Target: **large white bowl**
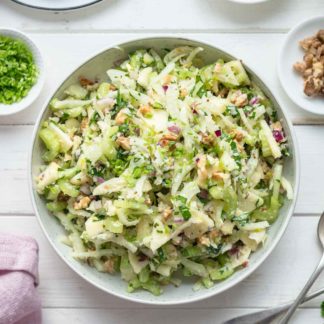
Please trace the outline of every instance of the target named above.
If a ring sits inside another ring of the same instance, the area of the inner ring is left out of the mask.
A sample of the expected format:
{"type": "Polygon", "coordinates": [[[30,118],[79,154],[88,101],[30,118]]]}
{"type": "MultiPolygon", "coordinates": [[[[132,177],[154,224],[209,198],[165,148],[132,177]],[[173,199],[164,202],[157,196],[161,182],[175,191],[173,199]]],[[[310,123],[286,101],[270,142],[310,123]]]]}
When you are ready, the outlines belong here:
{"type": "Polygon", "coordinates": [[[292,156],[285,161],[284,176],[291,181],[295,193],[293,200],[285,202],[278,219],[271,227],[269,231],[269,237],[264,247],[253,254],[248,267],[238,271],[232,276],[226,280],[218,283],[211,289],[203,289],[197,292],[192,291],[193,280],[185,280],[178,289],[172,286],[166,287],[163,295],[156,297],[145,291],[139,291],[131,294],[126,292],[126,285],[119,276],[112,276],[108,274],[100,273],[95,269],[77,261],[71,257],[70,248],[58,241],[58,236],[64,233],[63,227],[58,222],[47,210],[43,199],[37,194],[34,184],[34,178],[38,174],[41,163],[41,156],[42,146],[37,136],[40,125],[49,115],[48,103],[54,97],[61,97],[65,88],[76,81],[80,75],[101,80],[107,80],[105,71],[121,60],[127,58],[128,53],[140,48],[153,48],[159,51],[165,48],[172,48],[185,45],[194,46],[200,46],[204,48],[201,57],[207,64],[216,61],[219,57],[228,60],[234,59],[231,55],[211,44],[189,39],[169,37],[156,37],[152,38],[138,39],[114,46],[97,53],[87,60],[69,76],[65,80],[57,90],[49,98],[43,108],[34,130],[29,169],[30,186],[33,203],[39,222],[52,246],[61,257],[76,273],[95,286],[113,295],[136,302],[159,305],[166,305],[186,303],[203,299],[220,293],[237,284],[249,275],[266,259],[282,237],[294,209],[298,187],[299,177],[298,157],[295,137],[292,127],[283,110],[266,85],[250,69],[246,67],[252,78],[270,98],[274,104],[283,122],[292,156]]]}
{"type": "Polygon", "coordinates": [[[29,91],[27,95],[19,101],[8,105],[0,103],[0,116],[5,116],[14,114],[28,108],[37,98],[39,96],[44,84],[45,78],[45,71],[44,62],[40,51],[34,42],[25,34],[19,31],[14,29],[2,28],[0,26],[0,34],[5,36],[20,40],[28,47],[34,57],[35,63],[38,69],[38,74],[36,82],[29,91]]]}

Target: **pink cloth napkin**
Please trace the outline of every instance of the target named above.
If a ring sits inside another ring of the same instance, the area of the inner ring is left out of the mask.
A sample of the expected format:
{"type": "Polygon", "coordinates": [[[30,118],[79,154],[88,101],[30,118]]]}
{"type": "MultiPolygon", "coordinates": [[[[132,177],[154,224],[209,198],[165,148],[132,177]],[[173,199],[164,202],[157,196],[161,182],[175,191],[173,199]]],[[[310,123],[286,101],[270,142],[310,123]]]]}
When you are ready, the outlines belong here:
{"type": "Polygon", "coordinates": [[[41,324],[41,302],[36,287],[38,284],[38,246],[35,240],[29,237],[18,236],[0,233],[0,324],[41,324]]]}

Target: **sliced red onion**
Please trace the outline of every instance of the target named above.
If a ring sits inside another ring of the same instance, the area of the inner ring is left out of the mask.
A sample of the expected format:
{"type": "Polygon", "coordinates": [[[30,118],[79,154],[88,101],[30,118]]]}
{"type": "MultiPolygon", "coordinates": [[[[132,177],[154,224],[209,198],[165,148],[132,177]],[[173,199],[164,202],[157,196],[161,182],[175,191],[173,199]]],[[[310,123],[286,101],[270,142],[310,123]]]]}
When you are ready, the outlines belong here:
{"type": "Polygon", "coordinates": [[[173,221],[175,222],[173,223],[183,223],[184,221],[184,219],[183,218],[175,217],[173,221]]]}
{"type": "Polygon", "coordinates": [[[242,267],[246,268],[248,265],[248,260],[247,260],[242,263],[242,267]]]}
{"type": "Polygon", "coordinates": [[[209,195],[208,191],[204,189],[203,189],[198,193],[198,197],[202,198],[203,199],[208,199],[209,195]]]}
{"type": "Polygon", "coordinates": [[[273,133],[273,137],[275,138],[276,142],[280,143],[280,142],[284,140],[284,137],[282,132],[278,130],[274,130],[273,133]]]}
{"type": "Polygon", "coordinates": [[[141,262],[143,262],[147,260],[149,258],[144,254],[140,254],[139,257],[138,261],[139,260],[141,262]]]}
{"type": "Polygon", "coordinates": [[[233,246],[228,252],[230,255],[234,255],[238,253],[239,252],[239,248],[237,246],[233,246]]]}
{"type": "Polygon", "coordinates": [[[216,130],[215,133],[216,137],[220,137],[222,134],[221,130],[219,129],[220,130],[216,130]]]}
{"type": "Polygon", "coordinates": [[[168,86],[167,85],[163,85],[162,87],[165,93],[168,89],[168,86]]]}
{"type": "Polygon", "coordinates": [[[171,125],[173,126],[169,126],[168,129],[170,132],[177,134],[179,134],[181,130],[177,125],[171,125]]]}
{"type": "Polygon", "coordinates": [[[93,179],[94,181],[100,183],[100,184],[106,181],[101,177],[94,176],[93,179]]]}
{"type": "Polygon", "coordinates": [[[254,97],[250,100],[249,104],[252,105],[258,104],[260,99],[259,98],[257,95],[256,97],[254,97]]]}

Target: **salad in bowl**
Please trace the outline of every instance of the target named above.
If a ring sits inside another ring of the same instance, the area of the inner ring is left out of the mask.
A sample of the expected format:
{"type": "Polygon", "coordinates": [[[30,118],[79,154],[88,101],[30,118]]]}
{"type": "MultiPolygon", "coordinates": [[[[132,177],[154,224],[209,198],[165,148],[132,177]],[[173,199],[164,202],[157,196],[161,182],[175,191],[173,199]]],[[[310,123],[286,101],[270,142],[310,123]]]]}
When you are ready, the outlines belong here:
{"type": "Polygon", "coordinates": [[[291,158],[285,130],[271,101],[251,79],[240,61],[219,59],[206,66],[201,59],[202,47],[180,46],[159,54],[152,48],[135,50],[126,59],[107,71],[108,78],[103,82],[81,75],[78,81],[66,87],[59,98],[55,97],[49,103],[50,112],[43,120],[37,133],[43,148],[42,163],[34,179],[35,190],[46,202],[46,207],[65,229],[66,235],[60,240],[69,247],[72,257],[107,275],[118,273],[125,282],[128,292],[144,290],[159,296],[167,285],[180,286],[184,277],[194,277],[193,290],[209,288],[249,266],[250,257],[265,245],[268,230],[276,220],[283,202],[294,198],[293,187],[283,173],[286,167],[285,161],[291,158]]]}

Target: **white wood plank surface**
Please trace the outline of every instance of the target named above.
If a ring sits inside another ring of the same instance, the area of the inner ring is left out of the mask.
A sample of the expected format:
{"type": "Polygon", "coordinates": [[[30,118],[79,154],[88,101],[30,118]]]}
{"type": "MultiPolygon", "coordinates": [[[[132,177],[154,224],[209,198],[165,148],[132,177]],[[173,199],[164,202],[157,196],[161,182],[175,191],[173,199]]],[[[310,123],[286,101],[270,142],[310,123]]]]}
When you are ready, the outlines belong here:
{"type": "Polygon", "coordinates": [[[274,30],[286,30],[302,20],[315,15],[323,14],[324,6],[322,0],[272,0],[266,3],[249,6],[232,3],[225,0],[162,0],[105,0],[97,5],[76,11],[56,13],[34,10],[22,7],[8,0],[2,0],[0,4],[0,20],[2,25],[28,30],[57,31],[69,31],[73,30],[80,31],[108,30],[113,32],[118,31],[128,32],[132,30],[140,31],[155,30],[159,31],[172,30],[180,31],[184,30],[195,31],[207,30],[212,33],[216,30],[226,31],[239,30],[243,32],[251,30],[261,31],[274,30]]]}
{"type": "MultiPolygon", "coordinates": [[[[154,34],[113,34],[101,33],[59,34],[39,33],[30,35],[39,46],[44,55],[46,62],[46,83],[41,95],[33,105],[23,112],[7,117],[1,117],[0,124],[33,124],[35,121],[41,108],[48,97],[57,87],[63,79],[88,57],[102,49],[124,41],[141,37],[151,36],[154,34]]],[[[283,90],[278,79],[276,71],[276,62],[281,44],[285,35],[269,33],[239,34],[234,33],[228,34],[181,34],[172,33],[173,36],[180,36],[193,38],[198,40],[210,42],[216,46],[223,48],[244,61],[266,82],[287,111],[292,121],[297,124],[313,124],[324,123],[324,118],[305,112],[291,101],[283,90]]],[[[1,21],[1,10],[0,12],[0,23],[1,21]]]]}
{"type": "MultiPolygon", "coordinates": [[[[263,308],[277,305],[288,301],[294,298],[302,287],[311,273],[320,257],[320,250],[316,236],[318,217],[302,217],[293,217],[284,236],[272,254],[252,275],[235,287],[222,294],[203,301],[181,306],[164,308],[198,309],[231,308],[263,308]]],[[[39,290],[41,295],[43,307],[58,308],[83,308],[138,309],[152,309],[156,307],[137,304],[119,299],[103,292],[92,286],[76,275],[56,254],[47,241],[36,221],[35,217],[27,216],[10,216],[0,216],[0,229],[4,232],[29,235],[37,239],[40,247],[40,283],[39,290]]],[[[324,297],[308,302],[305,307],[319,307],[320,302],[324,297]]],[[[324,286],[324,273],[314,285],[314,289],[324,286]]]]}
{"type": "MultiPolygon", "coordinates": [[[[46,61],[46,84],[39,99],[25,112],[0,119],[0,231],[11,233],[30,235],[38,241],[40,248],[40,291],[43,307],[43,320],[44,324],[69,323],[133,323],[177,323],[181,324],[210,323],[219,323],[234,316],[277,305],[294,298],[302,287],[314,268],[320,256],[320,249],[316,236],[316,228],[319,216],[324,206],[324,192],[322,188],[324,177],[324,144],[324,118],[305,113],[289,100],[279,83],[276,71],[276,63],[280,46],[289,29],[306,18],[324,14],[324,0],[272,0],[262,4],[247,6],[232,3],[226,0],[107,0],[82,10],[56,13],[25,8],[9,0],[0,0],[0,25],[19,29],[28,33],[39,46],[46,61]],[[279,99],[294,123],[300,149],[301,171],[301,186],[295,213],[284,236],[272,254],[257,271],[237,286],[222,294],[201,302],[174,307],[152,307],[121,300],[98,290],[77,276],[56,254],[47,241],[36,220],[30,201],[27,182],[27,158],[31,142],[32,129],[40,109],[47,98],[65,76],[94,52],[117,43],[140,37],[157,35],[167,34],[192,38],[213,43],[240,58],[257,72],[279,99]]],[[[319,307],[324,295],[306,304],[297,314],[291,324],[318,324],[324,322],[320,315],[319,307]]],[[[324,273],[315,284],[314,289],[324,286],[324,273]]]]}
{"type": "MultiPolygon", "coordinates": [[[[140,309],[135,309],[128,313],[123,309],[114,310],[108,309],[67,309],[57,308],[55,309],[43,309],[43,316],[44,322],[48,324],[69,323],[87,324],[90,322],[93,324],[112,323],[117,324],[127,323],[138,324],[161,324],[170,323],[185,324],[192,323],[219,324],[230,318],[259,310],[260,309],[239,309],[235,308],[225,309],[207,309],[192,310],[188,309],[174,310],[153,309],[144,312],[140,309]]],[[[302,309],[296,313],[293,324],[323,324],[323,318],[321,318],[319,309],[302,309]]]]}
{"type": "MultiPolygon", "coordinates": [[[[27,178],[27,159],[31,143],[31,138],[33,126],[23,125],[25,126],[0,126],[0,145],[1,149],[0,162],[0,177],[2,184],[0,188],[0,214],[31,214],[33,211],[29,196],[27,178]]],[[[297,138],[301,153],[300,155],[301,165],[301,182],[298,202],[296,208],[296,213],[301,214],[317,214],[321,213],[324,207],[324,191],[322,190],[324,175],[323,159],[324,153],[324,147],[323,143],[324,133],[324,126],[295,126],[297,138]]]]}

